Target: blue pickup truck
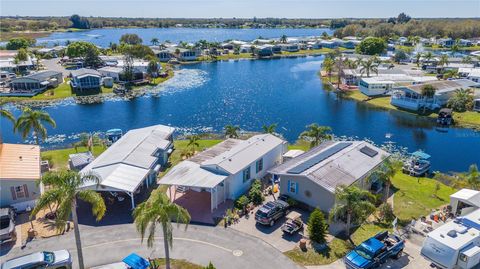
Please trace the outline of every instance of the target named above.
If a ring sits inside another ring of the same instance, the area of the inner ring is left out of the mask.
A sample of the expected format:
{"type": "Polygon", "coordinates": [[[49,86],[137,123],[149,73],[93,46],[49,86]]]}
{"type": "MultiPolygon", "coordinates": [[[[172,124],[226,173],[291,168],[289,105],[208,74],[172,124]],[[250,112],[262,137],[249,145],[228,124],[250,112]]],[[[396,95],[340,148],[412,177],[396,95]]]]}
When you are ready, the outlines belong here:
{"type": "Polygon", "coordinates": [[[393,234],[389,234],[387,231],[379,233],[373,237],[363,242],[345,256],[344,261],[348,269],[367,269],[376,268],[385,263],[387,259],[392,258],[397,259],[401,257],[406,242],[393,234]]]}

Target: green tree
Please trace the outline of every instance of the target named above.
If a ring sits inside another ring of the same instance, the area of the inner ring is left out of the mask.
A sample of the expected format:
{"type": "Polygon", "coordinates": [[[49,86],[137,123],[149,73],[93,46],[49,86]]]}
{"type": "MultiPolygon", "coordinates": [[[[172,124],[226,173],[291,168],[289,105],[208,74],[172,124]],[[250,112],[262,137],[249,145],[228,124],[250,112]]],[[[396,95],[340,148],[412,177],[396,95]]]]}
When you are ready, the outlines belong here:
{"type": "Polygon", "coordinates": [[[128,33],[123,35],[122,35],[120,39],[120,43],[124,43],[130,45],[135,45],[142,44],[143,40],[136,34],[132,34],[128,33]]]}
{"type": "Polygon", "coordinates": [[[124,57],[124,61],[123,74],[124,80],[126,83],[127,87],[130,85],[131,81],[135,80],[134,79],[134,75],[133,58],[130,54],[125,54],[124,57]]]}
{"type": "Polygon", "coordinates": [[[334,68],[335,63],[333,59],[330,57],[328,57],[323,61],[322,66],[325,72],[327,72],[327,74],[329,78],[329,82],[331,82],[332,73],[334,68]]]}
{"type": "Polygon", "coordinates": [[[390,194],[390,188],[392,184],[392,180],[395,175],[402,167],[403,163],[399,160],[392,157],[388,158],[386,158],[380,166],[380,167],[375,170],[372,174],[370,180],[370,181],[374,179],[379,181],[382,182],[385,187],[384,202],[386,202],[390,194]]]}
{"type": "Polygon", "coordinates": [[[385,202],[379,208],[379,215],[380,221],[384,223],[389,224],[393,222],[396,216],[395,217],[394,212],[392,207],[389,203],[385,202]]]}
{"type": "Polygon", "coordinates": [[[209,264],[205,267],[203,268],[206,269],[216,269],[216,268],[210,261],[209,264]]]}
{"type": "Polygon", "coordinates": [[[230,125],[226,125],[224,128],[225,132],[225,136],[228,138],[239,138],[238,131],[240,131],[240,127],[238,126],[230,125]]]}
{"type": "Polygon", "coordinates": [[[192,148],[192,153],[194,154],[196,150],[200,145],[199,143],[200,137],[197,135],[192,135],[188,136],[188,144],[187,146],[192,148]]]}
{"type": "Polygon", "coordinates": [[[406,53],[404,52],[406,51],[401,50],[397,50],[394,55],[394,60],[396,63],[400,63],[400,62],[408,59],[408,57],[406,53]]]}
{"type": "Polygon", "coordinates": [[[264,197],[262,193],[261,184],[260,180],[256,179],[255,179],[251,185],[250,189],[248,193],[248,197],[251,202],[255,205],[259,205],[264,201],[264,197]]]}
{"type": "Polygon", "coordinates": [[[469,55],[465,56],[462,58],[462,63],[467,64],[472,64],[473,62],[473,58],[469,55]]]}
{"type": "Polygon", "coordinates": [[[288,39],[286,35],[282,35],[280,38],[280,42],[285,44],[286,42],[287,44],[287,39],[288,39]]]}
{"type": "Polygon", "coordinates": [[[346,234],[350,239],[350,231],[352,223],[360,223],[365,220],[368,216],[375,211],[375,205],[374,207],[375,198],[369,191],[361,189],[353,185],[348,187],[344,186],[340,186],[336,188],[335,193],[335,205],[331,210],[329,216],[331,220],[338,218],[346,218],[346,223],[345,230],[346,234]]]}
{"type": "Polygon", "coordinates": [[[104,63],[103,62],[99,56],[99,52],[97,48],[95,47],[88,47],[86,50],[86,51],[84,59],[84,65],[88,67],[91,67],[96,68],[102,65],[104,63]]]}
{"type": "Polygon", "coordinates": [[[331,130],[331,128],[327,126],[320,126],[316,123],[313,123],[305,127],[308,129],[300,134],[300,139],[302,139],[310,142],[310,146],[311,148],[317,146],[323,141],[332,139],[332,135],[330,134],[331,130]]]}
{"type": "Polygon", "coordinates": [[[12,113],[9,111],[2,108],[0,108],[0,117],[1,117],[5,118],[13,123],[15,123],[15,119],[12,113]]]}
{"type": "Polygon", "coordinates": [[[159,69],[159,68],[158,64],[156,60],[150,60],[147,67],[147,72],[153,80],[154,77],[157,76],[159,69]]]}
{"type": "Polygon", "coordinates": [[[443,79],[453,78],[457,78],[459,77],[458,70],[452,69],[450,70],[449,70],[443,73],[443,79]]]}
{"type": "Polygon", "coordinates": [[[28,53],[26,49],[22,48],[21,47],[18,51],[16,57],[15,55],[15,60],[19,62],[26,61],[28,60],[28,53]]]}
{"type": "Polygon", "coordinates": [[[172,221],[176,222],[178,227],[181,224],[185,224],[185,228],[186,230],[191,219],[191,218],[187,210],[179,205],[172,203],[167,195],[160,189],[154,189],[147,200],[137,206],[133,212],[134,222],[137,230],[141,235],[142,243],[145,237],[147,237],[147,246],[151,248],[153,245],[155,238],[155,234],[157,225],[161,226],[163,234],[164,247],[165,251],[166,269],[171,269],[169,251],[173,244],[173,228],[172,221]]]}
{"type": "Polygon", "coordinates": [[[311,214],[308,220],[307,230],[309,238],[314,242],[321,244],[323,244],[326,242],[326,238],[328,226],[327,226],[324,215],[319,209],[315,209],[311,214]]]}
{"type": "Polygon", "coordinates": [[[262,128],[264,133],[269,134],[274,134],[276,130],[277,126],[278,125],[274,123],[274,124],[267,125],[263,125],[262,128]]]}
{"type": "Polygon", "coordinates": [[[151,39],[150,43],[154,46],[158,45],[159,43],[159,39],[154,37],[154,38],[151,39]]]}
{"type": "Polygon", "coordinates": [[[40,142],[40,139],[44,140],[47,136],[47,131],[44,125],[46,123],[50,125],[54,128],[56,127],[56,123],[50,116],[48,113],[40,110],[33,110],[30,108],[26,107],[20,116],[17,120],[14,126],[14,131],[19,131],[21,134],[23,139],[27,138],[29,134],[33,133],[35,138],[37,146],[40,142]]]}
{"type": "Polygon", "coordinates": [[[363,40],[360,43],[356,48],[357,53],[367,55],[375,55],[383,53],[386,49],[387,47],[386,43],[382,38],[374,37],[368,37],[363,40]]]}
{"type": "Polygon", "coordinates": [[[80,190],[81,186],[89,182],[94,182],[98,184],[99,179],[96,175],[90,174],[81,175],[75,171],[60,170],[62,171],[48,172],[42,176],[40,182],[49,187],[40,197],[30,215],[32,218],[41,210],[48,208],[53,204],[57,204],[55,227],[62,232],[65,230],[66,224],[71,215],[74,226],[74,232],[78,258],[79,268],[84,269],[83,253],[76,209],[77,207],[77,199],[82,200],[92,205],[92,213],[98,221],[102,219],[106,211],[106,207],[102,196],[97,192],[93,190],[80,190]]]}
{"type": "Polygon", "coordinates": [[[91,50],[98,50],[98,48],[93,44],[89,42],[83,41],[77,41],[70,43],[67,47],[66,52],[65,52],[67,56],[71,58],[82,57],[86,57],[88,51],[91,50]]]}
{"type": "Polygon", "coordinates": [[[444,54],[443,53],[440,57],[438,64],[440,66],[444,67],[449,65],[449,59],[448,55],[444,54]]]}
{"type": "Polygon", "coordinates": [[[425,62],[430,63],[434,57],[433,53],[430,51],[426,52],[426,53],[422,55],[424,59],[425,62]]]}
{"type": "Polygon", "coordinates": [[[420,61],[422,57],[422,54],[421,53],[417,53],[415,56],[415,62],[418,68],[420,65],[420,61]]]}
{"type": "MultiPolygon", "coordinates": [[[[436,88],[436,87],[430,84],[426,84],[422,86],[421,90],[421,94],[425,101],[425,103],[428,99],[432,99],[434,96],[437,89],[436,88]]],[[[426,105],[423,106],[424,114],[425,112],[427,107],[426,105]]]]}
{"type": "Polygon", "coordinates": [[[18,50],[22,48],[25,49],[35,44],[37,42],[33,39],[23,38],[13,38],[9,40],[5,47],[8,50],[18,50]]]}
{"type": "Polygon", "coordinates": [[[480,173],[478,169],[477,165],[473,164],[469,166],[469,171],[463,175],[462,176],[465,180],[467,182],[468,186],[469,187],[475,190],[480,190],[480,173]]]}
{"type": "Polygon", "coordinates": [[[88,19],[84,17],[80,17],[80,16],[75,14],[70,17],[70,20],[72,23],[71,27],[73,28],[84,29],[90,29],[90,23],[88,19]]]}
{"type": "Polygon", "coordinates": [[[457,89],[452,97],[448,100],[447,105],[449,107],[458,112],[463,112],[472,109],[473,105],[473,93],[471,89],[457,89]]]}
{"type": "Polygon", "coordinates": [[[360,73],[363,75],[365,72],[368,78],[369,77],[371,72],[378,74],[378,64],[373,57],[368,59],[369,60],[363,61],[361,63],[360,73]]]}

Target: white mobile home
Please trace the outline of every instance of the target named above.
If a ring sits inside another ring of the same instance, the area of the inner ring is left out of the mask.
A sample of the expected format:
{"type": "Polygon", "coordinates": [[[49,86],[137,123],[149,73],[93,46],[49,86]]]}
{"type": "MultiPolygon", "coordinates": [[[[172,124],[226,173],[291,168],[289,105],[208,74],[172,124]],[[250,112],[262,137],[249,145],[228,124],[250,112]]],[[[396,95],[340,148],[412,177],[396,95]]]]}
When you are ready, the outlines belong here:
{"type": "Polygon", "coordinates": [[[358,84],[359,86],[359,90],[364,94],[368,96],[384,95],[386,94],[393,89],[395,82],[390,80],[385,80],[381,78],[383,77],[378,77],[374,78],[361,78],[358,84]]]}
{"type": "Polygon", "coordinates": [[[480,263],[480,209],[478,209],[465,216],[449,222],[441,226],[428,234],[423,244],[421,251],[421,255],[430,261],[439,268],[446,269],[472,269],[480,263]]]}

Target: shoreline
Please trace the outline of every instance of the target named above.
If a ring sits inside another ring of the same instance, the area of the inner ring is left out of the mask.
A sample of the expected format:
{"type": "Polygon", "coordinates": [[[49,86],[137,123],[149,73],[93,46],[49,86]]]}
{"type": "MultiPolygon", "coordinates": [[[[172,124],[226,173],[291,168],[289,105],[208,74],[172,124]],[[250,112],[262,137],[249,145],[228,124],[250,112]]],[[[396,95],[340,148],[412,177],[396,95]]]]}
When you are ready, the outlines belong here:
{"type": "MultiPolygon", "coordinates": [[[[345,92],[341,92],[341,98],[348,99],[377,108],[389,111],[396,111],[413,115],[427,119],[435,120],[438,114],[432,111],[427,115],[418,113],[418,112],[400,109],[391,105],[389,96],[384,96],[373,98],[369,98],[362,94],[358,89],[345,92]]],[[[475,131],[480,131],[480,113],[472,111],[467,111],[465,112],[454,112],[454,123],[453,127],[457,127],[462,128],[471,129],[475,131]],[[463,120],[461,116],[468,116],[467,114],[475,115],[475,113],[479,114],[477,122],[471,123],[473,122],[463,120]]],[[[329,91],[336,91],[335,86],[333,86],[327,77],[322,77],[319,71],[319,76],[321,81],[324,86],[324,90],[329,91]]]]}

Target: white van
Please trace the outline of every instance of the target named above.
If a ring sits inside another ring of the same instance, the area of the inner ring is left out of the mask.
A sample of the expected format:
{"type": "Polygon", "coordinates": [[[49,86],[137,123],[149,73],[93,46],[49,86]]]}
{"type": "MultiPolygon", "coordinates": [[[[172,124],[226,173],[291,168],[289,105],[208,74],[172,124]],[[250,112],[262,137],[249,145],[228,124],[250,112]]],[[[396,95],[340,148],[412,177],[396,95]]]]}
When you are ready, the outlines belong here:
{"type": "Polygon", "coordinates": [[[70,253],[66,250],[58,250],[60,251],[47,252],[49,251],[38,252],[23,256],[8,260],[1,265],[1,269],[11,269],[34,268],[38,268],[61,269],[72,269],[72,261],[70,253]]]}

